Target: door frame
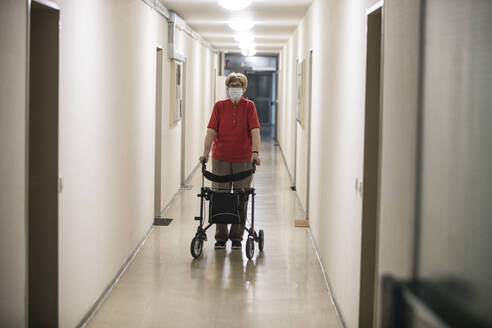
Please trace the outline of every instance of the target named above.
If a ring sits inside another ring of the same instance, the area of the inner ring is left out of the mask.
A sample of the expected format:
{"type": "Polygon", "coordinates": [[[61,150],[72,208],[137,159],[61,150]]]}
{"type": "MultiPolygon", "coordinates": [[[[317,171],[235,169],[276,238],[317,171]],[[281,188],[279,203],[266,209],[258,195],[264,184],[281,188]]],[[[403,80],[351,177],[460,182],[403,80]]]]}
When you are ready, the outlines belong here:
{"type": "Polygon", "coordinates": [[[156,80],[155,84],[156,88],[155,93],[155,154],[154,162],[155,164],[154,173],[154,218],[158,218],[161,216],[162,204],[162,135],[163,101],[163,83],[164,61],[163,50],[162,46],[156,45],[156,80]]]}
{"type": "Polygon", "coordinates": [[[299,103],[298,88],[299,88],[298,81],[298,69],[300,61],[299,57],[296,60],[295,69],[296,75],[295,73],[296,87],[296,107],[294,113],[293,111],[294,119],[294,163],[292,181],[291,189],[292,191],[296,191],[297,168],[297,149],[298,131],[298,127],[299,121],[297,116],[299,103]]]}
{"type": "MultiPolygon", "coordinates": [[[[266,76],[267,78],[271,78],[271,84],[276,83],[275,79],[276,73],[276,71],[270,70],[246,70],[244,74],[245,74],[248,79],[248,86],[251,82],[250,79],[253,76],[266,76]],[[248,78],[249,75],[250,78],[248,78]]],[[[277,114],[272,111],[271,97],[272,96],[268,97],[268,106],[267,104],[269,118],[269,122],[271,127],[275,127],[276,123],[276,118],[275,115],[277,114]]],[[[275,88],[271,87],[271,93],[273,93],[275,88]]],[[[247,96],[251,96],[248,93],[247,96]]],[[[255,101],[258,97],[254,99],[255,101]]],[[[261,122],[260,120],[260,124],[261,126],[261,122]]],[[[258,107],[257,110],[258,112],[258,107]]]]}
{"type": "Polygon", "coordinates": [[[276,58],[276,62],[275,79],[275,116],[274,125],[275,125],[274,132],[274,140],[277,144],[278,140],[278,104],[279,94],[278,96],[279,88],[279,75],[280,57],[278,54],[274,57],[276,58]]]}
{"type": "Polygon", "coordinates": [[[186,123],[186,101],[187,79],[187,58],[185,57],[182,62],[182,73],[181,77],[182,81],[181,80],[182,91],[181,98],[182,96],[181,111],[181,159],[180,180],[180,188],[189,188],[186,184],[186,123]]]}
{"type": "Polygon", "coordinates": [[[307,121],[308,132],[307,141],[307,154],[306,158],[307,162],[306,169],[307,173],[306,184],[306,198],[305,219],[309,220],[310,194],[310,173],[311,147],[312,119],[311,121],[312,103],[312,85],[313,79],[312,75],[313,71],[313,47],[308,52],[308,89],[307,98],[308,96],[307,121]]]}

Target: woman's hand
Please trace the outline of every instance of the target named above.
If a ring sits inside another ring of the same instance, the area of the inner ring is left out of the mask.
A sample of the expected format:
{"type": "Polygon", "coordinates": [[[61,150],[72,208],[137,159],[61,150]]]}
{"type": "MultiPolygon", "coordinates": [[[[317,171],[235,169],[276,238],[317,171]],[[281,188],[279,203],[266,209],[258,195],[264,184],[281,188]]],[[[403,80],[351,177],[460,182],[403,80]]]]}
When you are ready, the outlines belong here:
{"type": "Polygon", "coordinates": [[[205,156],[203,155],[199,157],[200,164],[201,163],[207,163],[208,161],[209,156],[207,155],[205,156]]]}
{"type": "Polygon", "coordinates": [[[259,154],[257,153],[253,153],[252,156],[252,162],[255,161],[256,161],[256,165],[260,165],[261,163],[261,159],[259,158],[259,154]]]}

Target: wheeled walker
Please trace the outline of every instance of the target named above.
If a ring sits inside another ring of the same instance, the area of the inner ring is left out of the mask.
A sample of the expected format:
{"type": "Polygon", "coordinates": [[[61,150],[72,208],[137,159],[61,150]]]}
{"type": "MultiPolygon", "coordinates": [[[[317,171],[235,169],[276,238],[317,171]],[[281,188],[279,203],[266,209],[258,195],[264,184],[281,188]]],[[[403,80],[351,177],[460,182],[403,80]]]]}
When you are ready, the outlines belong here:
{"type": "Polygon", "coordinates": [[[213,191],[211,187],[205,187],[205,178],[211,181],[220,183],[238,181],[246,178],[254,174],[256,170],[256,162],[253,160],[253,166],[251,170],[241,172],[224,176],[216,175],[206,170],[206,163],[202,161],[202,185],[200,193],[196,196],[200,197],[200,216],[196,216],[195,220],[200,222],[195,236],[192,240],[190,249],[192,257],[197,258],[201,255],[204,243],[207,239],[206,231],[214,224],[241,224],[248,233],[246,244],[246,254],[249,260],[254,256],[255,248],[254,242],[258,242],[259,252],[263,251],[264,245],[264,230],[259,230],[257,234],[254,228],[254,212],[255,188],[249,188],[238,189],[213,191]],[[250,228],[246,227],[247,219],[245,213],[244,207],[249,198],[251,195],[252,203],[250,228]],[[208,224],[204,229],[204,223],[205,201],[209,201],[208,224]]]}

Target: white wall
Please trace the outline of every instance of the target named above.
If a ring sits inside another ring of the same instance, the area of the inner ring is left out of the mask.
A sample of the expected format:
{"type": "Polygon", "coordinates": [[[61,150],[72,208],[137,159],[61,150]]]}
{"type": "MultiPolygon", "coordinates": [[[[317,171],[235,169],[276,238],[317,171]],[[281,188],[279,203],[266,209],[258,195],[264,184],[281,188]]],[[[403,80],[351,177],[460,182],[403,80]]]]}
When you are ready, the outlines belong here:
{"type": "MultiPolygon", "coordinates": [[[[151,226],[153,220],[154,184],[154,159],[156,47],[163,47],[163,80],[162,163],[162,207],[167,204],[179,187],[180,159],[181,137],[181,122],[171,123],[169,114],[170,62],[167,58],[167,21],[140,0],[84,1],[60,1],[62,29],[61,42],[61,164],[65,187],[61,196],[60,221],[60,324],[64,327],[74,326],[92,305],[151,226]]],[[[210,87],[213,58],[210,51],[188,36],[183,34],[186,44],[181,50],[187,58],[186,117],[187,121],[186,176],[190,173],[200,153],[197,145],[201,145],[205,122],[206,107],[210,108],[213,97],[210,87]]]]}
{"type": "Polygon", "coordinates": [[[213,76],[213,69],[217,67],[217,63],[218,55],[214,54],[187,34],[181,30],[177,30],[176,45],[176,49],[186,55],[186,75],[185,122],[186,126],[185,143],[186,154],[185,165],[186,178],[198,163],[198,158],[203,152],[203,142],[206,131],[206,127],[212,111],[214,103],[213,76]]]}
{"type": "Polygon", "coordinates": [[[291,161],[295,161],[295,167],[291,171],[295,171],[296,183],[296,191],[303,209],[306,209],[307,185],[307,169],[308,161],[307,157],[308,145],[308,131],[310,122],[308,120],[309,77],[309,50],[314,48],[313,40],[312,9],[307,12],[304,20],[300,23],[295,33],[290,40],[288,45],[289,49],[289,55],[285,64],[290,66],[289,75],[287,78],[288,89],[296,91],[289,93],[287,105],[287,112],[294,113],[294,124],[297,129],[297,133],[294,137],[294,142],[287,147],[286,151],[289,155],[294,152],[296,157],[291,156],[291,161]],[[304,72],[303,75],[301,103],[299,111],[300,121],[296,120],[297,100],[297,61],[302,64],[304,72]]]}
{"type": "Polygon", "coordinates": [[[154,183],[155,58],[156,46],[166,46],[167,22],[141,1],[95,1],[58,1],[61,11],[60,57],[60,168],[64,181],[64,189],[60,196],[59,262],[60,314],[60,327],[71,327],[77,324],[97,299],[150,227],[153,219],[154,183]]]}
{"type": "MultiPolygon", "coordinates": [[[[362,178],[364,103],[366,11],[375,1],[369,0],[327,1],[315,0],[310,10],[285,48],[283,53],[285,61],[283,67],[286,89],[282,94],[284,98],[279,113],[279,141],[286,157],[290,173],[294,168],[294,153],[295,88],[295,58],[307,58],[309,49],[313,47],[312,133],[310,203],[310,225],[337,304],[345,324],[349,327],[356,327],[358,323],[360,268],[361,201],[354,187],[356,178],[362,178]]],[[[306,138],[306,127],[299,126],[300,130],[297,140],[299,160],[303,160],[307,145],[306,138]]],[[[304,198],[305,177],[307,166],[298,165],[297,176],[297,185],[300,198],[304,198]]]]}
{"type": "MultiPolygon", "coordinates": [[[[310,225],[337,304],[347,327],[365,326],[371,323],[358,322],[358,312],[360,269],[361,200],[355,193],[355,177],[362,178],[363,125],[364,119],[365,41],[366,11],[375,1],[358,0],[340,1],[315,1],[283,52],[282,74],[281,107],[279,114],[279,141],[286,156],[289,170],[293,172],[294,128],[292,121],[295,109],[295,59],[306,57],[311,44],[314,49],[312,123],[311,188],[310,225]],[[306,41],[306,34],[312,36],[312,40],[306,41]]],[[[414,0],[397,1],[387,1],[384,6],[382,127],[381,140],[381,163],[379,214],[378,283],[383,275],[390,274],[399,279],[407,279],[411,276],[414,247],[416,159],[418,104],[419,40],[420,6],[414,0]]],[[[303,169],[298,165],[297,188],[302,200],[301,177],[303,169]]],[[[304,146],[301,135],[297,138],[298,154],[304,146]]],[[[470,42],[470,37],[464,37],[461,43],[470,42]]],[[[451,99],[449,94],[438,99],[451,99]]],[[[482,112],[483,123],[488,119],[482,112]]],[[[434,236],[426,236],[432,241],[434,236]]]]}
{"type": "MultiPolygon", "coordinates": [[[[184,118],[186,122],[185,147],[185,178],[188,178],[198,163],[198,158],[203,151],[203,140],[210,115],[213,107],[214,93],[213,87],[214,75],[214,68],[218,69],[218,55],[212,52],[179,28],[176,31],[176,50],[186,56],[186,80],[184,100],[184,118]]],[[[181,156],[176,154],[181,154],[181,127],[183,123],[183,119],[176,122],[172,122],[172,113],[169,109],[172,101],[169,97],[170,66],[172,62],[168,60],[167,70],[164,74],[165,94],[163,103],[166,108],[163,115],[162,136],[162,174],[163,178],[162,191],[162,207],[166,206],[174,195],[180,184],[181,156]]]]}
{"type": "Polygon", "coordinates": [[[279,72],[279,103],[277,123],[278,134],[277,139],[279,143],[287,165],[287,168],[292,179],[294,178],[295,154],[295,126],[296,122],[295,117],[295,104],[296,100],[295,85],[295,66],[294,43],[290,41],[283,49],[280,55],[279,72]],[[292,75],[294,79],[292,83],[292,75]]]}
{"type": "Polygon", "coordinates": [[[0,327],[25,327],[27,310],[26,303],[27,258],[26,249],[26,187],[26,155],[25,151],[26,135],[26,62],[27,50],[26,46],[27,20],[25,3],[17,0],[5,0],[0,3],[0,187],[0,307],[0,327]]]}
{"type": "MultiPolygon", "coordinates": [[[[164,207],[179,188],[180,161],[181,123],[171,123],[169,114],[170,62],[167,58],[167,21],[141,0],[90,0],[86,1],[56,0],[61,9],[60,54],[60,172],[64,182],[59,204],[59,275],[60,327],[72,327],[77,325],[104,290],[151,226],[154,216],[154,149],[156,77],[156,46],[163,47],[163,117],[162,123],[163,173],[161,202],[164,207]]],[[[25,197],[26,71],[27,2],[3,1],[0,9],[1,81],[1,137],[0,150],[2,154],[0,173],[2,189],[1,200],[1,256],[2,266],[0,283],[1,325],[20,327],[25,325],[26,263],[25,197]]],[[[213,69],[217,64],[217,55],[185,34],[186,45],[182,50],[189,61],[188,71],[187,110],[189,121],[186,174],[190,174],[201,152],[202,139],[213,103],[213,69]]]]}

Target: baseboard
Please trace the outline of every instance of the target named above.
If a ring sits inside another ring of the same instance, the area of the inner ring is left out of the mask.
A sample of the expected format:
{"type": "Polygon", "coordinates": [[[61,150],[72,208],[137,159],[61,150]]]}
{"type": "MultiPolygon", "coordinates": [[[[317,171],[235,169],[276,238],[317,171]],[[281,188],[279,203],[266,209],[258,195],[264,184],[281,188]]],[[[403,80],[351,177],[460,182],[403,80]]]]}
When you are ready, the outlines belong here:
{"type": "Polygon", "coordinates": [[[302,204],[298,193],[297,190],[295,192],[297,201],[298,203],[299,208],[301,209],[302,215],[305,219],[306,217],[306,211],[303,206],[302,204]]]}
{"type": "Polygon", "coordinates": [[[195,167],[192,170],[188,176],[185,180],[185,185],[189,185],[189,183],[193,177],[199,167],[201,167],[201,163],[197,163],[195,167]]]}
{"type": "Polygon", "coordinates": [[[293,183],[293,179],[288,167],[286,159],[281,147],[280,143],[278,143],[278,147],[282,156],[284,164],[285,167],[290,179],[292,185],[291,188],[292,191],[295,191],[297,201],[300,208],[302,212],[304,217],[306,217],[306,211],[303,206],[296,188],[294,184],[293,183]]]}
{"type": "Polygon", "coordinates": [[[336,300],[333,295],[331,287],[325,270],[324,269],[323,263],[319,255],[318,249],[313,237],[311,228],[310,226],[307,230],[309,231],[309,235],[312,242],[315,253],[321,268],[322,274],[324,278],[326,287],[329,293],[330,298],[331,302],[335,309],[336,314],[340,325],[341,327],[345,327],[345,325],[339,310],[336,300]]]}
{"type": "MultiPolygon", "coordinates": [[[[341,315],[335,299],[332,293],[330,284],[321,259],[319,255],[318,249],[315,242],[313,237],[311,228],[308,220],[295,220],[295,226],[297,226],[297,223],[302,224],[307,224],[307,226],[303,226],[308,228],[309,234],[318,262],[320,266],[327,290],[328,290],[331,302],[335,310],[339,323],[341,327],[345,327],[345,325],[341,315]]],[[[293,181],[288,168],[287,163],[280,144],[278,146],[280,150],[287,171],[291,179],[291,183],[293,181]]],[[[297,191],[296,192],[296,196],[300,206],[303,211],[304,211],[299,198],[297,191]]]]}
{"type": "Polygon", "coordinates": [[[284,154],[281,146],[279,142],[277,140],[277,147],[279,148],[281,155],[283,159],[283,161],[290,179],[292,186],[294,185],[294,181],[291,173],[287,164],[286,158],[284,154]]]}
{"type": "Polygon", "coordinates": [[[165,214],[173,204],[175,200],[179,194],[182,189],[180,188],[178,188],[178,189],[173,196],[166,206],[165,206],[161,212],[160,217],[164,217],[165,214]]]}
{"type": "Polygon", "coordinates": [[[115,276],[87,313],[76,327],[79,328],[84,328],[90,321],[102,305],[121,278],[133,261],[151,234],[155,226],[151,225],[144,237],[138,244],[137,246],[126,261],[120,268],[115,276]]]}
{"type": "MultiPolygon", "coordinates": [[[[125,262],[120,268],[115,277],[114,277],[106,288],[83,318],[75,328],[85,328],[90,321],[94,316],[99,309],[110,294],[121,278],[133,261],[151,234],[154,229],[153,222],[149,229],[146,233],[143,239],[138,243],[136,247],[128,258],[125,262]]],[[[181,190],[182,189],[178,189],[172,198],[162,211],[161,216],[163,217],[172,205],[177,197],[181,190]]],[[[196,168],[192,171],[192,175],[195,172],[196,168]]]]}

